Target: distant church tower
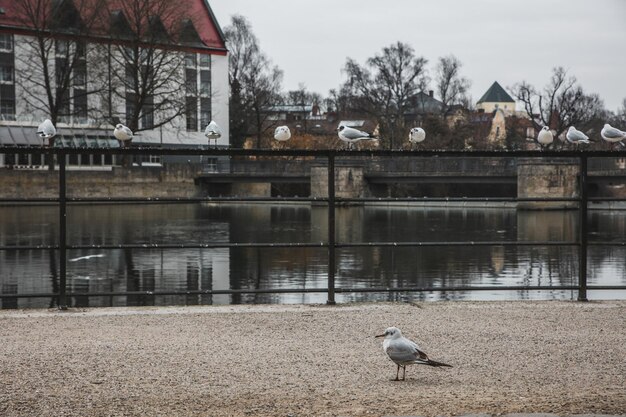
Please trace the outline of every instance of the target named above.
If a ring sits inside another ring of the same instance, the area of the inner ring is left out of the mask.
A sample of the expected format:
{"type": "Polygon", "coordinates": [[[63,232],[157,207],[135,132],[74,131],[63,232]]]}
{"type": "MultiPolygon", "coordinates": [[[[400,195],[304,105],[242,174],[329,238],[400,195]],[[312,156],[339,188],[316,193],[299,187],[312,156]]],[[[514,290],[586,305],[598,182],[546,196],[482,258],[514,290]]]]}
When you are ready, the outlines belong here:
{"type": "Polygon", "coordinates": [[[514,113],[516,109],[516,102],[502,87],[496,80],[481,98],[477,102],[476,108],[484,110],[485,113],[490,113],[496,110],[502,110],[506,115],[514,113]]]}

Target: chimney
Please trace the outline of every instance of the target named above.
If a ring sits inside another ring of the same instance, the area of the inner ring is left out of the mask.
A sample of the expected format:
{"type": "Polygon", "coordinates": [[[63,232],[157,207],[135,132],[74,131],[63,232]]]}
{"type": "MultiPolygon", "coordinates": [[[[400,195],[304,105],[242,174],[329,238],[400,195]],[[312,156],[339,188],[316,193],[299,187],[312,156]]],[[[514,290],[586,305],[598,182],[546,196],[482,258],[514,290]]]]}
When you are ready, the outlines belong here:
{"type": "Polygon", "coordinates": [[[433,98],[434,96],[434,92],[433,90],[429,90],[429,97],[433,98]]]}

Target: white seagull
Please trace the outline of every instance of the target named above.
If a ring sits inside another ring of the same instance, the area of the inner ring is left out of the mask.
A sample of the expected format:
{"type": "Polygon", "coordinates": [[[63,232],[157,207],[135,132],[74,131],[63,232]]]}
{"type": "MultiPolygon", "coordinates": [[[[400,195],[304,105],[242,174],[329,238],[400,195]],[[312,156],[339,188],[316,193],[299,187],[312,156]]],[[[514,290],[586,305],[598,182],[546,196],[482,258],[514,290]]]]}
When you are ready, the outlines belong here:
{"type": "Polygon", "coordinates": [[[115,138],[123,142],[131,140],[133,137],[133,132],[126,126],[122,124],[117,124],[115,128],[113,133],[115,138]]]}
{"type": "Polygon", "coordinates": [[[383,346],[384,351],[397,366],[397,373],[395,381],[399,381],[399,371],[402,366],[403,372],[403,376],[402,380],[405,380],[406,369],[406,365],[419,364],[437,367],[453,367],[444,363],[431,360],[419,347],[416,343],[404,337],[399,329],[395,327],[388,327],[383,334],[375,336],[376,338],[380,337],[384,337],[383,346]]]}
{"type": "Polygon", "coordinates": [[[361,140],[366,140],[375,139],[371,135],[367,133],[344,125],[340,125],[337,129],[339,139],[347,143],[348,143],[348,148],[351,149],[355,143],[361,140]]]}
{"type": "Polygon", "coordinates": [[[48,140],[52,138],[56,135],[56,129],[50,119],[45,119],[38,127],[37,131],[37,135],[41,138],[45,140],[48,140]]]}
{"type": "Polygon", "coordinates": [[[211,121],[207,126],[205,130],[204,135],[208,138],[209,142],[209,144],[211,140],[215,140],[215,144],[217,147],[217,140],[222,137],[221,136],[221,130],[220,128],[215,121],[211,121]]]}
{"type": "Polygon", "coordinates": [[[589,137],[582,132],[578,130],[573,126],[570,126],[568,130],[566,135],[566,139],[571,143],[577,145],[581,143],[590,144],[589,137]]]}
{"type": "Polygon", "coordinates": [[[608,124],[605,124],[601,131],[602,138],[608,142],[615,143],[619,143],[623,145],[622,141],[626,138],[626,132],[620,130],[613,127],[608,124]]]}
{"type": "Polygon", "coordinates": [[[274,138],[274,139],[280,142],[284,142],[290,139],[291,138],[291,134],[290,130],[288,126],[279,126],[275,129],[274,138]]]}
{"type": "Polygon", "coordinates": [[[554,137],[553,139],[553,135],[548,126],[543,126],[543,127],[539,132],[537,137],[537,141],[543,149],[545,147],[553,143],[554,137]]]}
{"type": "Polygon", "coordinates": [[[419,127],[415,127],[410,130],[409,135],[409,142],[412,144],[417,144],[424,141],[426,137],[426,132],[421,128],[419,127]]]}

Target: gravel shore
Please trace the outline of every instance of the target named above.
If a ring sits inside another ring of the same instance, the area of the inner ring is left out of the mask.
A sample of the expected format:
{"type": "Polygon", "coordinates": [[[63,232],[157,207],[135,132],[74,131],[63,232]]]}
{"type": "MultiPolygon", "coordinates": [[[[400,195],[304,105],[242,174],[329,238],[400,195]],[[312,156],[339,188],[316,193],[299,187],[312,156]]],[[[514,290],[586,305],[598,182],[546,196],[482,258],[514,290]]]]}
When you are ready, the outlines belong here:
{"type": "Polygon", "coordinates": [[[626,410],[626,301],[590,302],[516,302],[440,302],[405,304],[374,303],[333,306],[244,306],[153,308],[115,308],[61,311],[49,310],[0,311],[0,416],[311,416],[454,415],[476,413],[624,414],[626,410]],[[382,351],[381,340],[372,337],[391,325],[399,327],[433,359],[452,364],[454,368],[407,367],[407,381],[394,383],[395,366],[382,351]]]}

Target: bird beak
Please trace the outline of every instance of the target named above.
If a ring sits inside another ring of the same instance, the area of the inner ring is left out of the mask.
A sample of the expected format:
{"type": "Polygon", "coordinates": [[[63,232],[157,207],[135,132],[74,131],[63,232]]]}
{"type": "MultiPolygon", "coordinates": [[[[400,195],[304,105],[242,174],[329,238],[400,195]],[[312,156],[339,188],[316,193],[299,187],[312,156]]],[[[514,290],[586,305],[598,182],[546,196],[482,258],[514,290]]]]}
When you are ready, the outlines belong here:
{"type": "Polygon", "coordinates": [[[383,334],[379,335],[376,335],[375,338],[379,338],[384,337],[386,336],[383,334]]]}

